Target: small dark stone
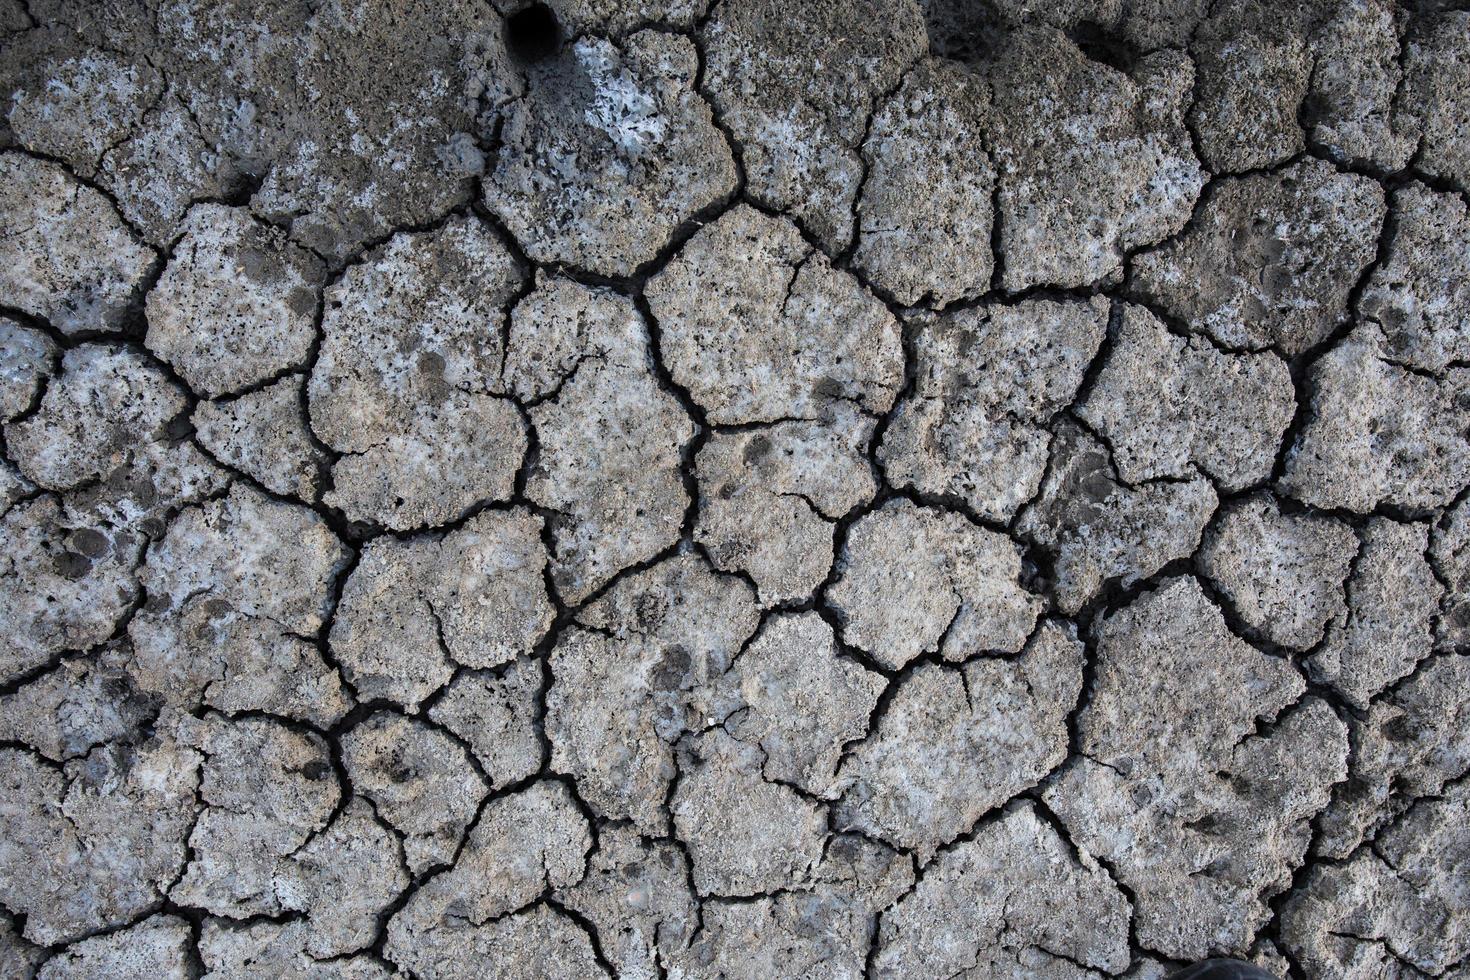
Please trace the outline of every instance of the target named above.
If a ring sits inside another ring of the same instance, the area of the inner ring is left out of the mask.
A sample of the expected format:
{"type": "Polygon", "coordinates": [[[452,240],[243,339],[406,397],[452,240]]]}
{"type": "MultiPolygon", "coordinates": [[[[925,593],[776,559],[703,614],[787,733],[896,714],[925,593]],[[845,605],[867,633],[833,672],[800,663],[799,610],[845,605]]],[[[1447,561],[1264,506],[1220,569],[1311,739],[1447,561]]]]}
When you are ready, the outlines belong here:
{"type": "Polygon", "coordinates": [[[70,541],[71,547],[80,554],[94,559],[105,555],[110,544],[109,538],[94,529],[84,528],[73,531],[70,541]]]}
{"type": "Polygon", "coordinates": [[[433,377],[442,376],[445,368],[445,361],[442,355],[431,351],[421,352],[417,360],[417,367],[420,373],[433,377]]]}
{"type": "Polygon", "coordinates": [[[837,378],[827,377],[820,380],[816,386],[816,391],[819,395],[831,399],[837,399],[843,397],[845,390],[842,384],[837,378]]]}
{"type": "Polygon", "coordinates": [[[146,479],[140,479],[131,486],[131,494],[134,502],[143,507],[150,507],[158,500],[157,488],[146,479]]]}
{"type": "Polygon", "coordinates": [[[286,304],[291,311],[302,316],[306,316],[315,312],[317,300],[315,294],[310,288],[299,286],[292,289],[287,295],[286,304]]]}
{"type": "Polygon", "coordinates": [[[71,551],[63,551],[54,558],[57,574],[69,579],[79,579],[85,577],[91,570],[91,560],[85,556],[71,551]]]}
{"type": "Polygon", "coordinates": [[[770,452],[772,445],[771,441],[766,435],[757,435],[748,442],[743,453],[744,461],[748,464],[752,464],[763,458],[770,452]]]}
{"type": "Polygon", "coordinates": [[[1090,500],[1096,503],[1102,503],[1109,499],[1115,488],[1111,480],[1101,470],[1091,474],[1083,481],[1082,486],[1083,491],[1090,500]]]}
{"type": "Polygon", "coordinates": [[[239,257],[240,266],[247,277],[256,282],[266,282],[271,278],[273,271],[273,257],[263,249],[253,246],[246,246],[240,250],[239,257]]]}
{"type": "Polygon", "coordinates": [[[688,651],[681,646],[675,645],[665,650],[664,655],[652,678],[655,689],[666,691],[675,690],[679,688],[691,665],[692,661],[688,651]]]}
{"type": "Polygon", "coordinates": [[[668,610],[662,598],[656,592],[648,592],[639,596],[635,606],[635,616],[640,627],[645,630],[650,630],[662,621],[668,610]]]}

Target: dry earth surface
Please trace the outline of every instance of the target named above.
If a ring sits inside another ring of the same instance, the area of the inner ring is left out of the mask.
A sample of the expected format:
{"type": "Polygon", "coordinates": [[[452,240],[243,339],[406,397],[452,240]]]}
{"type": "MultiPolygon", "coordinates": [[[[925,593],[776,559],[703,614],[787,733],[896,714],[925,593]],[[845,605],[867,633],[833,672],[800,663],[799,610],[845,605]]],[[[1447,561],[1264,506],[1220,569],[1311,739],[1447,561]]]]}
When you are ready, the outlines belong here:
{"type": "Polygon", "coordinates": [[[1421,0],[554,0],[0,0],[0,974],[6,977],[573,978],[1154,978],[1210,953],[1242,956],[1295,980],[1470,976],[1470,10],[1421,0]]]}

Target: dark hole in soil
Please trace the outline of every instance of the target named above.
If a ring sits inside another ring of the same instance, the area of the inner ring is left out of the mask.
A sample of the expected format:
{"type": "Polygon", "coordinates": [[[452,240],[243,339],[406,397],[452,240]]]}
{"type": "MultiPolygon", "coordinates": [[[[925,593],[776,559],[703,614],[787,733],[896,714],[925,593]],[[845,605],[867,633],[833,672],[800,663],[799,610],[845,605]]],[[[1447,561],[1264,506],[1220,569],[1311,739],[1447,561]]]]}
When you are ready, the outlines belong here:
{"type": "Polygon", "coordinates": [[[1137,61],[1137,54],[1128,43],[1112,35],[1095,22],[1081,22],[1070,33],[1071,38],[1084,55],[1091,60],[1111,67],[1126,74],[1131,72],[1137,61]]]}
{"type": "Polygon", "coordinates": [[[534,3],[511,15],[506,24],[506,40],[509,51],[518,58],[526,62],[540,61],[555,54],[561,45],[561,29],[554,13],[545,3],[534,3]]]}

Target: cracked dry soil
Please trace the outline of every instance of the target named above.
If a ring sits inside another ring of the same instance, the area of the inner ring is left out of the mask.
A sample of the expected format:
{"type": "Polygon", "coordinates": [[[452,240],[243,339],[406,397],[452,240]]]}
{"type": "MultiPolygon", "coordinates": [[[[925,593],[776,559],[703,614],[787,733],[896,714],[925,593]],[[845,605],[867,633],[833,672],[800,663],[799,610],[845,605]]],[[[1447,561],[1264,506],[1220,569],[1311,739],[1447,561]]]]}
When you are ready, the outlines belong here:
{"type": "Polygon", "coordinates": [[[1470,976],[1470,11],[1431,0],[554,0],[0,0],[0,974],[6,977],[573,978],[1154,978],[1210,953],[1243,956],[1294,980],[1470,976]]]}

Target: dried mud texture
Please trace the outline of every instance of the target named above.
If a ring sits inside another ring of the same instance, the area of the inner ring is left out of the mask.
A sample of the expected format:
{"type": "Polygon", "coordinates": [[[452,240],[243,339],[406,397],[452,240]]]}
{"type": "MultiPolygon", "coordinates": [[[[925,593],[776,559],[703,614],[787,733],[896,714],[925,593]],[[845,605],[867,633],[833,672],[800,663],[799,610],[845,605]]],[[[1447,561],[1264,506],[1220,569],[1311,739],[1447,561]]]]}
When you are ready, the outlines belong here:
{"type": "Polygon", "coordinates": [[[569,44],[566,57],[527,70],[527,95],[506,108],[495,168],[486,173],[483,200],[535,262],[570,266],[606,276],[627,275],[655,259],[681,224],[735,190],[736,170],[730,147],[713,123],[710,105],[693,88],[699,66],[698,52],[688,37],[648,29],[619,41],[587,35],[569,44]]]}
{"type": "Polygon", "coordinates": [[[344,979],[1161,978],[1205,956],[1244,957],[1284,980],[1465,980],[1470,963],[1470,12],[1451,0],[503,0],[279,2],[232,0],[0,0],[0,977],[344,979]]]}

